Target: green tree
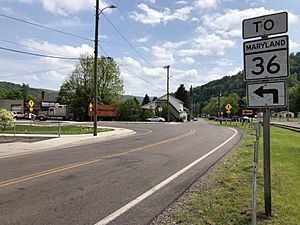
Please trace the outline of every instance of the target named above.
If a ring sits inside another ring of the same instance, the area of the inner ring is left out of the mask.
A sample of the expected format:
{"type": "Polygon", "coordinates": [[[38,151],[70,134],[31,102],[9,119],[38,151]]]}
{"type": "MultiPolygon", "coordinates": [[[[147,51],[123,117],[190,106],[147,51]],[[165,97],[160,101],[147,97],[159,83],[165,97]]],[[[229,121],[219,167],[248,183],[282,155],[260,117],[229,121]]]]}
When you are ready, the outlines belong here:
{"type": "MultiPolygon", "coordinates": [[[[61,87],[59,93],[58,101],[63,104],[67,104],[76,119],[84,120],[88,120],[88,106],[90,102],[93,102],[93,77],[94,73],[93,66],[93,57],[89,56],[80,59],[74,70],[64,82],[61,87]]],[[[98,104],[112,104],[117,103],[120,99],[123,92],[123,81],[121,78],[119,68],[115,61],[111,58],[102,57],[98,59],[98,63],[97,92],[98,90],[97,100],[98,104]]]]}
{"type": "Polygon", "coordinates": [[[298,82],[297,85],[296,85],[289,90],[289,107],[290,111],[291,111],[295,113],[300,112],[300,82],[298,82]]]}
{"type": "Polygon", "coordinates": [[[213,115],[217,115],[218,109],[218,99],[216,97],[212,97],[209,101],[207,105],[203,108],[203,112],[207,114],[213,115]]]}
{"type": "Polygon", "coordinates": [[[119,105],[118,112],[118,120],[125,121],[139,121],[141,113],[141,109],[139,103],[138,105],[137,101],[132,98],[129,98],[124,102],[119,105]]]}
{"type": "Polygon", "coordinates": [[[184,84],[180,84],[180,85],[175,93],[175,98],[179,99],[180,100],[184,103],[184,106],[188,108],[189,106],[189,97],[188,92],[189,91],[185,90],[184,84]]]}
{"type": "Polygon", "coordinates": [[[11,127],[13,126],[14,118],[11,112],[6,110],[7,109],[0,108],[0,130],[5,130],[6,128],[11,127]]]}
{"type": "Polygon", "coordinates": [[[144,105],[150,102],[150,99],[148,95],[146,94],[143,100],[142,105],[144,105]]]}

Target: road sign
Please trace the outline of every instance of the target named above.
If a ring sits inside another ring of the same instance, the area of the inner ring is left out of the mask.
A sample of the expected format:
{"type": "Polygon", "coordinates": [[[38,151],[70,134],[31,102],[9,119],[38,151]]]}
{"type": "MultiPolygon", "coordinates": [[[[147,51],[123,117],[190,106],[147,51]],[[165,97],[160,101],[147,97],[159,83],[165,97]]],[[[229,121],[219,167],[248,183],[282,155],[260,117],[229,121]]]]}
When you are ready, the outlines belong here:
{"type": "Polygon", "coordinates": [[[32,108],[35,104],[33,100],[29,100],[28,105],[29,103],[30,108],[32,108]]]}
{"type": "Polygon", "coordinates": [[[267,82],[261,83],[247,84],[247,91],[248,107],[256,108],[259,107],[264,108],[268,108],[285,107],[286,105],[286,86],[284,81],[281,81],[277,82],[267,82]]]}
{"type": "Polygon", "coordinates": [[[230,111],[226,111],[227,114],[230,114],[232,112],[230,111]]]}
{"type": "Polygon", "coordinates": [[[244,54],[244,80],[252,80],[269,79],[287,77],[289,76],[289,66],[288,59],[289,55],[288,46],[288,35],[281,36],[272,38],[253,41],[244,42],[243,48],[244,54]]]}
{"type": "Polygon", "coordinates": [[[225,107],[226,110],[229,111],[231,110],[232,106],[228,103],[225,107]]]}
{"type": "Polygon", "coordinates": [[[242,114],[247,116],[248,114],[249,116],[253,115],[253,110],[246,109],[248,110],[242,110],[242,114]]]}
{"type": "Polygon", "coordinates": [[[288,31],[288,16],[287,12],[280,12],[282,13],[271,14],[263,16],[247,19],[243,20],[242,25],[243,35],[243,39],[258,37],[269,35],[285,33],[288,31]]]}
{"type": "Polygon", "coordinates": [[[33,108],[31,107],[29,109],[31,113],[33,110],[33,108]]]}

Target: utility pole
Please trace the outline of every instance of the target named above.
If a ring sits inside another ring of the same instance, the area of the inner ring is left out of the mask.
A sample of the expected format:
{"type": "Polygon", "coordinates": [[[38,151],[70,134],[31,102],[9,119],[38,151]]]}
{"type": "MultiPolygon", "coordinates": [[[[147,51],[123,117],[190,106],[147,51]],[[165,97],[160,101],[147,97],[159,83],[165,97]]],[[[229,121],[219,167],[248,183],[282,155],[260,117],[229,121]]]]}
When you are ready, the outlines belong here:
{"type": "Polygon", "coordinates": [[[99,7],[99,0],[96,0],[96,5],[95,24],[95,31],[94,50],[94,88],[94,103],[93,114],[94,118],[93,135],[96,136],[97,136],[97,74],[98,56],[98,39],[99,21],[99,14],[100,16],[99,7]]]}
{"type": "Polygon", "coordinates": [[[191,116],[194,115],[194,111],[193,113],[194,108],[193,103],[192,90],[192,86],[191,84],[190,91],[190,112],[191,116]]]}
{"type": "Polygon", "coordinates": [[[220,118],[220,101],[221,93],[219,93],[218,100],[218,118],[220,118]]]}
{"type": "Polygon", "coordinates": [[[99,17],[102,12],[106,9],[109,8],[114,9],[112,8],[117,8],[117,6],[113,4],[110,5],[105,7],[101,10],[99,10],[99,0],[96,0],[96,5],[95,24],[95,31],[94,50],[94,85],[93,89],[94,95],[94,103],[93,114],[94,118],[93,133],[94,136],[97,136],[97,76],[98,58],[98,41],[99,23],[99,17]]]}
{"type": "Polygon", "coordinates": [[[169,73],[170,65],[166,66],[163,67],[166,69],[167,69],[167,121],[169,124],[169,73]]]}

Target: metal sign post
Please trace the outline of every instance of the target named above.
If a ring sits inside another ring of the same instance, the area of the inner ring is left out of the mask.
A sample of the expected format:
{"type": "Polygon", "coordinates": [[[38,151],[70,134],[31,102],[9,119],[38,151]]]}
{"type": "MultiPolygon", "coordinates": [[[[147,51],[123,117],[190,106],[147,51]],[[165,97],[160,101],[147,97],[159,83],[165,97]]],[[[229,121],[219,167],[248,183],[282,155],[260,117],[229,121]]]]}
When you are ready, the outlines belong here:
{"type": "Polygon", "coordinates": [[[270,164],[270,109],[266,108],[263,115],[263,131],[264,149],[263,153],[264,161],[264,193],[265,209],[265,213],[267,216],[271,216],[271,183],[270,164]]]}

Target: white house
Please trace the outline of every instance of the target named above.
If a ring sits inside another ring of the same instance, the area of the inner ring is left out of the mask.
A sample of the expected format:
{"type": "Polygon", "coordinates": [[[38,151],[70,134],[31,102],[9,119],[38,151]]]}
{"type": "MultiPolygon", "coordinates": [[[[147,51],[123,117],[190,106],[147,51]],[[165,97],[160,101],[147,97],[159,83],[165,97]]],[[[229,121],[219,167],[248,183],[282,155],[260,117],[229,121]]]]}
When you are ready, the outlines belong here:
{"type": "MultiPolygon", "coordinates": [[[[169,110],[170,114],[176,118],[177,120],[181,120],[185,122],[187,121],[187,112],[184,107],[183,104],[183,102],[176,98],[170,95],[169,96],[169,110]]],[[[154,111],[160,107],[161,107],[162,103],[167,103],[167,93],[159,98],[142,106],[141,108],[145,110],[152,110],[154,111]]]]}

